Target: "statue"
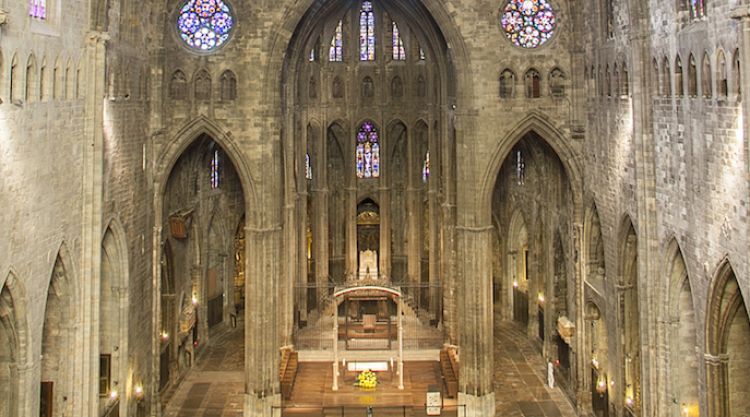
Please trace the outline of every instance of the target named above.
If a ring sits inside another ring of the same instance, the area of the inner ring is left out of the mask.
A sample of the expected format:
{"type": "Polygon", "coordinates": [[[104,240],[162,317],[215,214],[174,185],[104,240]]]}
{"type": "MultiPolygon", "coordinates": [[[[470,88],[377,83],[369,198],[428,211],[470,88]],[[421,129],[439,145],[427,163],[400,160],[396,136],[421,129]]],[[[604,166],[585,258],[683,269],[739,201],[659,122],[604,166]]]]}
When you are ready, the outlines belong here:
{"type": "Polygon", "coordinates": [[[358,280],[378,280],[378,266],[377,252],[372,250],[366,250],[364,251],[360,251],[359,262],[358,280]]]}

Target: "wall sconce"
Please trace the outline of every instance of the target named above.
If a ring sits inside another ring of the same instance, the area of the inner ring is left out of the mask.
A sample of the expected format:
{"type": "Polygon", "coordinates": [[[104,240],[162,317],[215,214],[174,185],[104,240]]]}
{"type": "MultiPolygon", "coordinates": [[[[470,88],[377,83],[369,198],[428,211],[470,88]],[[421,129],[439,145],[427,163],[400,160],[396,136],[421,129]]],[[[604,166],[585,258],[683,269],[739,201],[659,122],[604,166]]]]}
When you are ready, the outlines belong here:
{"type": "Polygon", "coordinates": [[[543,304],[545,302],[545,298],[543,293],[541,291],[538,295],[538,301],[543,304]]]}
{"type": "Polygon", "coordinates": [[[519,284],[518,281],[514,280],[513,282],[513,286],[514,288],[518,288],[519,284]]]}
{"type": "Polygon", "coordinates": [[[198,303],[198,299],[196,295],[194,294],[192,297],[192,303],[193,305],[197,305],[198,303]]]}
{"type": "Polygon", "coordinates": [[[134,387],[133,394],[135,399],[139,402],[143,400],[144,396],[144,391],[143,387],[141,383],[137,383],[134,387]]]}
{"type": "Polygon", "coordinates": [[[166,342],[169,338],[169,336],[168,332],[164,330],[160,334],[161,339],[166,342]]]}
{"type": "Polygon", "coordinates": [[[591,363],[594,368],[598,370],[600,365],[599,361],[595,358],[593,358],[591,363]]]}
{"type": "Polygon", "coordinates": [[[605,380],[604,379],[600,379],[597,384],[596,386],[596,390],[598,394],[603,395],[607,390],[607,384],[605,380]]]}
{"type": "Polygon", "coordinates": [[[112,389],[110,393],[110,399],[114,401],[115,400],[118,398],[118,394],[117,390],[113,389],[112,389]]]}
{"type": "Polygon", "coordinates": [[[634,401],[632,397],[627,397],[625,401],[625,403],[628,407],[632,407],[634,403],[634,401]]]}

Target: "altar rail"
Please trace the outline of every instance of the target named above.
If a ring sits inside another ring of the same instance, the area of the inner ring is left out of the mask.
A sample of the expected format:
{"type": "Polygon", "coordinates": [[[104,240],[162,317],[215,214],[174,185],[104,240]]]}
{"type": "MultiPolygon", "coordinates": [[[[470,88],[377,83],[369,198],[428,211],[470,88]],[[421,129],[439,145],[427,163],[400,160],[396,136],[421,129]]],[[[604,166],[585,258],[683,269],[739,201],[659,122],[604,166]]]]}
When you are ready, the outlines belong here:
{"type": "MultiPolygon", "coordinates": [[[[425,417],[432,416],[427,414],[426,406],[337,406],[323,407],[316,405],[293,404],[293,405],[276,406],[272,407],[272,417],[291,417],[295,416],[316,417],[425,417]]],[[[466,405],[445,405],[441,407],[440,416],[451,417],[466,417],[466,405]]]]}

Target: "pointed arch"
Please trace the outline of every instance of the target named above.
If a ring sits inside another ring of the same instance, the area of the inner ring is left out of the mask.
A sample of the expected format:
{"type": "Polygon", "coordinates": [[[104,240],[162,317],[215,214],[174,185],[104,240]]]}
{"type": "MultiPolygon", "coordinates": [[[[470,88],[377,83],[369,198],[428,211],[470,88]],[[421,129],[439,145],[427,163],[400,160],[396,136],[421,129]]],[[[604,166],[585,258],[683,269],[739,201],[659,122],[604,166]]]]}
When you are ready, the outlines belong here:
{"type": "Polygon", "coordinates": [[[523,119],[500,140],[496,142],[495,148],[491,151],[489,163],[480,180],[481,190],[479,205],[483,211],[482,218],[483,224],[489,224],[492,196],[498,174],[503,163],[517,142],[530,133],[535,132],[555,152],[563,166],[571,187],[574,209],[576,213],[582,205],[581,198],[583,194],[581,185],[582,171],[579,155],[560,131],[549,122],[546,117],[536,112],[531,112],[523,119]]]}
{"type": "Polygon", "coordinates": [[[589,207],[585,216],[583,235],[584,243],[584,248],[583,259],[585,263],[586,273],[584,278],[600,295],[604,295],[604,285],[606,278],[605,244],[600,217],[596,202],[594,200],[589,207]]]}
{"type": "Polygon", "coordinates": [[[747,372],[747,364],[750,357],[747,347],[750,343],[750,322],[748,318],[747,306],[742,294],[742,290],[729,260],[725,258],[720,264],[709,287],[705,326],[705,344],[706,380],[708,407],[708,417],[737,416],[745,414],[750,410],[750,400],[744,391],[750,383],[750,376],[747,372]]]}
{"type": "Polygon", "coordinates": [[[183,126],[166,146],[156,162],[155,183],[158,196],[163,196],[165,192],[168,178],[178,159],[193,142],[203,135],[208,135],[225,151],[237,171],[246,201],[245,206],[248,221],[254,222],[257,218],[257,193],[247,160],[235,139],[230,136],[228,132],[214,121],[204,116],[199,116],[183,126]]]}
{"type": "Polygon", "coordinates": [[[723,50],[719,49],[717,52],[716,63],[716,77],[718,85],[717,88],[718,93],[717,93],[720,98],[725,98],[728,96],[729,88],[727,66],[725,54],[723,50]]]}
{"type": "Polygon", "coordinates": [[[669,321],[676,324],[668,329],[669,337],[667,338],[671,380],[668,386],[671,391],[669,395],[677,400],[680,409],[674,411],[679,413],[686,409],[695,411],[692,415],[697,415],[699,396],[698,388],[699,384],[699,363],[697,333],[696,324],[697,320],[692,288],[685,260],[678,241],[673,237],[670,241],[667,248],[667,255],[664,272],[668,282],[664,305],[667,306],[669,321]]]}
{"type": "Polygon", "coordinates": [[[675,58],[674,75],[675,83],[674,92],[674,96],[678,97],[682,97],[684,94],[683,72],[683,68],[681,60],[679,54],[675,58]]]}
{"type": "Polygon", "coordinates": [[[36,102],[38,98],[37,85],[37,67],[35,55],[31,54],[27,59],[25,75],[26,75],[25,84],[25,102],[30,103],[36,102]]]}
{"type": "MultiPolygon", "coordinates": [[[[117,218],[113,218],[107,224],[102,238],[101,271],[99,302],[99,348],[100,358],[108,358],[100,364],[99,385],[99,394],[107,395],[114,388],[113,381],[127,381],[128,373],[128,366],[127,361],[129,356],[128,339],[129,303],[129,292],[128,288],[129,278],[128,252],[124,229],[117,218]],[[106,369],[102,369],[102,363],[105,364],[106,369]]],[[[129,395],[122,395],[119,401],[119,410],[121,415],[127,414],[129,395]]],[[[108,404],[105,396],[104,405],[108,404]]]]}
{"type": "Polygon", "coordinates": [[[17,279],[12,270],[5,278],[5,284],[0,287],[0,394],[4,400],[0,402],[0,416],[22,416],[23,393],[20,388],[24,383],[19,370],[27,367],[28,336],[25,305],[24,304],[25,296],[21,282],[17,279]]]}
{"type": "Polygon", "coordinates": [[[618,303],[618,308],[621,313],[620,319],[621,339],[623,343],[621,362],[621,385],[624,389],[625,406],[636,415],[641,415],[641,368],[642,356],[640,340],[640,302],[638,260],[638,239],[636,230],[630,216],[625,215],[619,231],[618,266],[619,284],[625,289],[618,303]]]}
{"type": "Polygon", "coordinates": [[[696,97],[698,94],[698,85],[697,66],[695,57],[691,52],[688,58],[688,96],[692,97],[696,97]]]}
{"type": "Polygon", "coordinates": [[[24,92],[22,87],[21,78],[21,70],[18,55],[14,54],[11,60],[10,74],[10,78],[9,82],[10,90],[9,95],[11,102],[15,102],[19,100],[23,97],[24,92]]]}
{"type": "Polygon", "coordinates": [[[703,97],[708,98],[712,97],[712,73],[709,55],[707,51],[704,53],[701,71],[701,92],[703,97]]]}

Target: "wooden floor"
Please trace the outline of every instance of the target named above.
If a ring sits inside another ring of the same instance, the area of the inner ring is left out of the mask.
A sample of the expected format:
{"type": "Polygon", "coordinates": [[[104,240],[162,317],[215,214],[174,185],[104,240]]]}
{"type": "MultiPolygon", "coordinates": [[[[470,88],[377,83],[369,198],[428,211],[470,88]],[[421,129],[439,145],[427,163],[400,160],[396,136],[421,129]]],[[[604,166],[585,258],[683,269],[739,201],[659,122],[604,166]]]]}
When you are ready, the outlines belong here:
{"type": "MultiPolygon", "coordinates": [[[[398,376],[389,372],[378,372],[379,385],[374,389],[363,389],[354,386],[356,374],[347,372],[339,381],[339,391],[332,391],[332,364],[328,362],[308,362],[300,364],[291,399],[283,402],[284,415],[347,416],[366,416],[366,407],[372,407],[374,416],[393,416],[398,415],[419,416],[424,415],[424,407],[426,394],[431,384],[442,390],[439,362],[431,361],[427,362],[404,362],[404,390],[398,390],[398,376]]],[[[455,405],[455,399],[443,398],[446,406],[455,405]]]]}

